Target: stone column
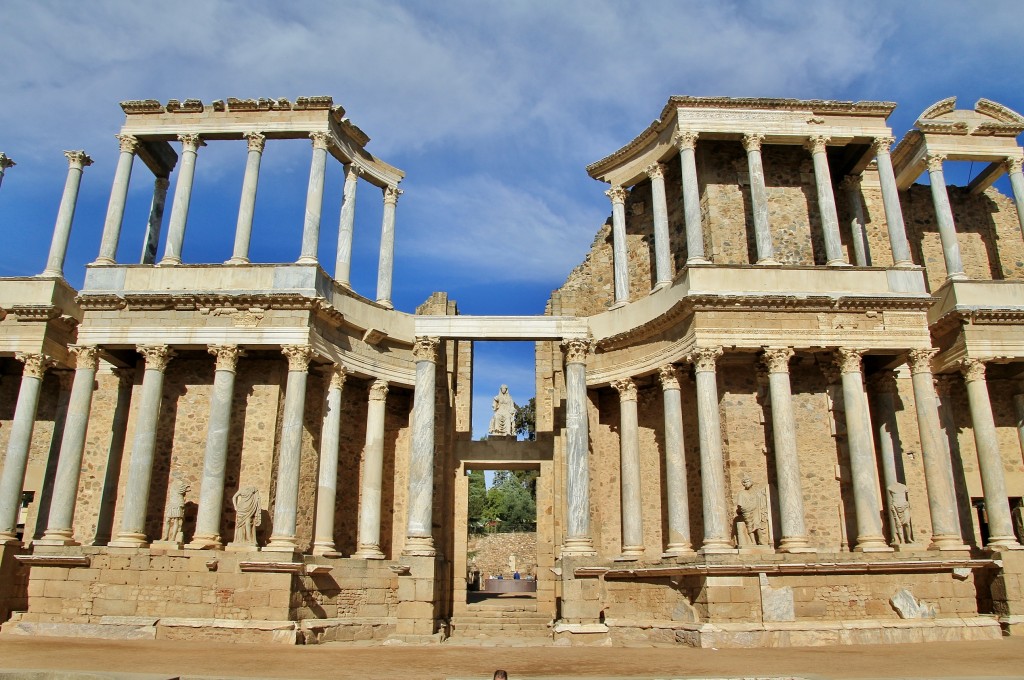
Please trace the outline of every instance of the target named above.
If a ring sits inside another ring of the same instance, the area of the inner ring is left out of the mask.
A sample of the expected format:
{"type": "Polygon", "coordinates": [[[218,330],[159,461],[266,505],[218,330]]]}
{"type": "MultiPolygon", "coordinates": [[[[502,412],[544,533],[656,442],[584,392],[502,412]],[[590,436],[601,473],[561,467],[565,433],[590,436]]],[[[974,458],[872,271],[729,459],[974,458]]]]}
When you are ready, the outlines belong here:
{"type": "Polygon", "coordinates": [[[931,361],[938,350],[929,348],[910,350],[908,360],[912,375],[914,398],[920,436],[932,530],[931,549],[944,550],[967,550],[961,539],[950,456],[943,438],[938,411],[931,361]]]}
{"type": "Polygon", "coordinates": [[[63,269],[83,171],[84,167],[91,165],[94,161],[83,151],[64,151],[69,163],[69,168],[56,222],[46,266],[41,276],[63,278],[63,269]]]}
{"type": "Polygon", "coordinates": [[[819,210],[824,237],[827,262],[827,266],[845,266],[849,264],[843,255],[841,237],[838,224],[838,218],[827,156],[826,147],[831,138],[821,135],[809,137],[806,147],[811,152],[813,161],[819,210]]]}
{"type": "Polygon", "coordinates": [[[815,548],[811,547],[807,536],[799,460],[796,444],[796,430],[793,410],[789,362],[795,352],[791,347],[778,348],[765,348],[762,359],[768,371],[774,449],[780,510],[781,528],[780,551],[798,553],[816,552],[815,548]]]}
{"type": "Polygon", "coordinates": [[[340,364],[333,364],[328,371],[330,381],[326,396],[321,438],[314,533],[313,554],[334,557],[341,557],[334,543],[335,513],[340,435],[342,390],[346,379],[346,368],[340,364]]]}
{"type": "Polygon", "coordinates": [[[655,248],[655,269],[656,279],[655,286],[652,292],[671,285],[672,279],[672,269],[666,193],[664,179],[664,166],[658,162],[647,167],[645,172],[651,180],[652,194],[652,205],[655,248]]]}
{"type": "Polygon", "coordinates": [[[7,543],[17,543],[16,531],[31,441],[42,382],[47,367],[53,363],[49,356],[43,354],[18,352],[15,356],[24,366],[19,392],[0,479],[0,545],[7,543]]]}
{"type": "Polygon", "coordinates": [[[1004,467],[993,417],[985,373],[986,365],[980,360],[968,358],[960,361],[966,388],[988,521],[989,537],[987,547],[995,550],[1016,549],[1021,547],[1014,534],[1005,480],[1004,467]]]}
{"type": "Polygon", "coordinates": [[[768,200],[761,154],[761,148],[765,135],[758,133],[749,133],[744,135],[742,142],[747,155],[757,258],[757,264],[766,265],[778,264],[774,258],[774,251],[771,233],[768,200]]]}
{"type": "Polygon", "coordinates": [[[931,193],[936,214],[937,222],[947,273],[947,280],[962,280],[967,278],[963,268],[953,216],[949,201],[943,173],[943,162],[947,156],[939,154],[927,154],[926,159],[930,180],[931,193]]]}
{"type": "Polygon", "coordinates": [[[392,185],[387,187],[384,191],[384,202],[378,273],[376,302],[388,309],[392,309],[393,305],[391,301],[394,247],[395,213],[397,201],[403,191],[392,185]]]}
{"type": "Polygon", "coordinates": [[[711,553],[733,550],[727,510],[716,370],[716,360],[723,355],[722,347],[704,347],[694,349],[689,359],[694,364],[697,400],[699,445],[700,451],[704,532],[703,553],[711,553]]]}
{"type": "Polygon", "coordinates": [[[16,164],[12,159],[2,152],[0,152],[0,185],[7,169],[16,165],[16,164]]]}
{"type": "Polygon", "coordinates": [[[199,134],[179,134],[178,138],[182,144],[182,156],[177,178],[169,222],[168,235],[160,265],[178,265],[182,263],[181,255],[188,214],[193,183],[198,148],[205,145],[199,134]]]}
{"type": "Polygon", "coordinates": [[[317,254],[325,177],[327,151],[330,138],[329,132],[317,131],[308,134],[312,141],[313,151],[306,201],[300,256],[297,263],[314,264],[318,263],[317,254]]]}
{"type": "Polygon", "coordinates": [[[871,380],[877,410],[874,424],[877,430],[881,465],[882,487],[881,491],[886,520],[884,524],[889,528],[891,542],[894,546],[903,543],[896,539],[899,529],[894,518],[888,492],[890,486],[899,482],[895,460],[898,435],[896,420],[896,391],[895,374],[891,371],[885,371],[875,376],[871,380]]]}
{"type": "Polygon", "coordinates": [[[146,532],[146,521],[165,371],[174,353],[167,345],[139,345],[136,350],[145,357],[145,369],[141,393],[141,402],[136,414],[135,431],[129,465],[128,476],[122,501],[123,507],[121,522],[121,529],[109,545],[116,547],[145,547],[148,542],[146,532]]]}
{"type": "Polygon", "coordinates": [[[241,193],[239,210],[236,225],[236,230],[232,256],[226,263],[231,264],[249,264],[249,252],[261,161],[266,139],[265,135],[257,131],[247,131],[243,135],[248,145],[248,151],[241,193]]]}
{"type": "Polygon", "coordinates": [[[136,375],[136,367],[112,368],[112,372],[118,379],[110,426],[110,438],[106,453],[105,470],[98,505],[96,523],[96,533],[90,545],[107,545],[113,533],[114,517],[118,494],[118,485],[121,473],[121,465],[124,453],[133,388],[136,375]]]}
{"type": "Polygon", "coordinates": [[[889,136],[875,138],[873,143],[883,202],[883,206],[887,224],[887,229],[895,267],[912,267],[913,265],[903,217],[899,199],[899,195],[889,150],[895,139],[889,136]]]}
{"type": "Polygon", "coordinates": [[[847,192],[847,200],[852,212],[849,223],[852,247],[854,252],[854,263],[859,267],[869,266],[865,230],[865,220],[863,208],[861,188],[862,177],[858,175],[848,175],[841,181],[840,186],[847,192]]]}
{"type": "Polygon", "coordinates": [[[210,345],[208,351],[217,358],[210,404],[210,411],[198,510],[194,535],[188,547],[192,549],[221,549],[224,544],[219,532],[224,508],[225,469],[227,462],[230,425],[237,361],[245,353],[236,345],[210,345]]]}
{"type": "Polygon", "coordinates": [[[659,368],[659,377],[663,390],[665,429],[665,458],[668,513],[668,543],[663,557],[686,555],[693,553],[689,519],[688,495],[681,393],[678,367],[670,364],[659,368]]]}
{"type": "Polygon", "coordinates": [[[120,144],[120,153],[115,172],[113,185],[104,223],[99,254],[93,264],[116,264],[116,255],[123,219],[133,162],[139,142],[133,135],[121,134],[117,136],[120,144]]]}
{"type": "Polygon", "coordinates": [[[1024,172],[1022,172],[1022,166],[1024,166],[1024,160],[1020,157],[1008,157],[1005,162],[1006,168],[1009,178],[1017,212],[1022,235],[1024,237],[1024,172]]]}
{"type": "Polygon", "coordinates": [[[1024,393],[1014,395],[1014,400],[1016,419],[1016,427],[1018,434],[1018,440],[1022,454],[1024,454],[1024,393]]]}
{"type": "Polygon", "coordinates": [[[81,466],[92,402],[99,351],[95,346],[72,346],[68,350],[75,359],[76,367],[64,427],[46,531],[38,544],[49,545],[77,545],[73,535],[74,515],[80,478],[81,466]]]}
{"type": "Polygon", "coordinates": [[[690,131],[682,131],[675,134],[674,141],[680,153],[685,224],[687,248],[687,265],[709,263],[705,256],[698,181],[695,160],[695,148],[698,137],[698,133],[690,131]]]}
{"type": "Polygon", "coordinates": [[[405,546],[402,555],[432,556],[436,554],[432,534],[434,470],[436,378],[436,366],[439,338],[418,337],[412,350],[416,365],[416,376],[412,422],[412,438],[409,473],[409,505],[405,546]]]}
{"type": "Polygon", "coordinates": [[[351,557],[365,559],[384,559],[384,555],[380,548],[380,528],[383,475],[383,458],[386,397],[389,389],[387,380],[376,379],[370,387],[366,431],[366,438],[363,453],[363,467],[360,485],[357,552],[351,557]]]}
{"type": "Polygon", "coordinates": [[[612,237],[614,281],[614,301],[612,309],[628,304],[630,295],[629,282],[628,253],[626,244],[625,215],[624,207],[626,192],[621,186],[617,185],[605,192],[612,202],[612,237]]]}
{"type": "Polygon", "coordinates": [[[637,390],[632,378],[613,381],[611,385],[620,395],[620,474],[621,496],[622,558],[633,559],[643,556],[644,549],[641,494],[641,481],[639,453],[639,436],[637,406],[637,390]]]}
{"type": "Polygon", "coordinates": [[[162,222],[169,182],[168,177],[156,177],[154,183],[154,189],[147,226],[140,257],[140,264],[150,265],[155,263],[162,222]]]}
{"type": "Polygon", "coordinates": [[[286,345],[281,348],[288,361],[288,372],[278,462],[274,512],[273,517],[273,532],[264,551],[295,553],[299,548],[296,538],[296,528],[303,421],[309,364],[313,356],[313,349],[308,345],[286,345]]]}
{"type": "Polygon", "coordinates": [[[586,387],[586,360],[591,348],[591,341],[583,339],[568,339],[561,343],[565,359],[566,403],[566,489],[567,505],[566,534],[562,548],[562,555],[581,556],[596,554],[590,533],[589,472],[589,432],[586,387]]]}
{"type": "Polygon", "coordinates": [[[836,352],[836,364],[841,374],[842,386],[858,536],[855,551],[870,552],[891,551],[883,536],[878,484],[873,443],[861,365],[863,350],[840,348],[836,352]]]}
{"type": "Polygon", "coordinates": [[[360,168],[353,163],[349,163],[346,167],[346,173],[343,191],[343,198],[339,222],[339,229],[336,264],[334,279],[343,286],[350,287],[351,256],[354,233],[354,219],[358,178],[362,172],[360,168]]]}

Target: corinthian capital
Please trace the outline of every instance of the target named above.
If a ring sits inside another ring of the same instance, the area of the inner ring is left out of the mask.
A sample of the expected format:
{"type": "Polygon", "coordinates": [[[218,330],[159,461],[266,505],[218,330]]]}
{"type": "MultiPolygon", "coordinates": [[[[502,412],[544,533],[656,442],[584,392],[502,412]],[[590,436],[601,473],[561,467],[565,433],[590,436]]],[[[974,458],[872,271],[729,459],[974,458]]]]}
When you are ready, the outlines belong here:
{"type": "Polygon", "coordinates": [[[932,360],[939,350],[932,348],[919,348],[908,351],[908,361],[912,374],[925,373],[932,373],[932,360]]]}
{"type": "Polygon", "coordinates": [[[395,185],[389,185],[384,190],[384,203],[393,205],[397,204],[398,198],[404,191],[400,189],[395,185]]]}
{"type": "Polygon", "coordinates": [[[630,378],[625,378],[611,382],[611,386],[619,393],[620,401],[637,401],[637,390],[635,382],[630,378]]]}
{"type": "Polygon", "coordinates": [[[673,364],[670,364],[659,367],[658,372],[658,376],[662,386],[663,390],[680,389],[679,374],[679,368],[673,364]]]}
{"type": "Polygon", "coordinates": [[[23,377],[32,377],[42,379],[48,367],[54,364],[53,359],[47,355],[39,353],[29,353],[17,352],[14,357],[24,364],[23,377]]]}
{"type": "Polygon", "coordinates": [[[859,190],[862,184],[862,175],[847,175],[840,181],[839,186],[844,189],[851,190],[859,190]]]}
{"type": "Polygon", "coordinates": [[[84,150],[65,150],[64,154],[68,160],[70,168],[81,168],[89,166],[93,164],[93,160],[86,154],[84,150]]]}
{"type": "Polygon", "coordinates": [[[0,172],[16,165],[16,163],[8,156],[4,153],[0,151],[0,172]]]}
{"type": "Polygon", "coordinates": [[[880,136],[873,139],[872,144],[872,150],[875,155],[882,154],[888,154],[892,145],[895,141],[895,138],[891,136],[880,136]]]}
{"type": "Polygon", "coordinates": [[[355,182],[359,176],[363,174],[364,171],[358,166],[354,163],[350,163],[345,166],[346,178],[346,182],[355,182]]]}
{"type": "Polygon", "coordinates": [[[813,154],[821,153],[825,153],[827,145],[830,140],[830,137],[823,135],[815,135],[810,137],[809,137],[805,144],[806,148],[813,154]]]}
{"type": "Polygon", "coordinates": [[[716,362],[723,354],[723,348],[716,346],[714,347],[703,347],[695,348],[691,353],[688,358],[698,372],[714,372],[716,369],[716,362]]]}
{"type": "Polygon", "coordinates": [[[137,138],[132,135],[126,134],[120,134],[116,136],[119,141],[120,152],[125,153],[135,153],[139,144],[137,138]]]}
{"type": "Polygon", "coordinates": [[[240,356],[244,356],[245,352],[236,345],[209,345],[208,348],[209,353],[216,357],[216,371],[229,371],[234,372],[236,369],[237,361],[240,356]]]}
{"type": "Polygon", "coordinates": [[[835,352],[835,364],[840,373],[860,373],[862,369],[862,357],[864,349],[838,348],[835,352]]]}
{"type": "Polygon", "coordinates": [[[385,401],[387,395],[389,390],[388,381],[381,379],[376,379],[371,385],[369,389],[369,401],[385,401]]]}
{"type": "Polygon", "coordinates": [[[196,152],[198,148],[206,145],[199,134],[188,133],[176,135],[178,139],[182,144],[182,150],[187,151],[196,152]]]}
{"type": "Polygon", "coordinates": [[[136,349],[145,358],[145,366],[146,370],[153,369],[164,373],[169,362],[175,353],[168,345],[139,345],[136,349]]]}
{"type": "Polygon", "coordinates": [[[1011,174],[1022,172],[1022,166],[1024,166],[1024,160],[1020,157],[1006,157],[1005,163],[1006,171],[1011,174]]]}
{"type": "Polygon", "coordinates": [[[694,149],[699,136],[698,132],[688,131],[677,131],[673,138],[673,142],[677,149],[681,151],[685,149],[694,149]]]}
{"type": "Polygon", "coordinates": [[[96,346],[91,346],[69,345],[69,354],[73,357],[76,369],[90,369],[94,371],[98,368],[99,348],[96,346]]]}
{"type": "Polygon", "coordinates": [[[299,371],[304,372],[308,370],[308,366],[313,354],[312,346],[307,345],[285,345],[280,349],[288,361],[289,371],[299,371]]]}
{"type": "Polygon", "coordinates": [[[762,361],[764,365],[770,373],[789,373],[789,363],[794,354],[794,350],[788,347],[780,348],[772,348],[766,347],[762,356],[762,361]]]}
{"type": "Polygon", "coordinates": [[[613,205],[616,204],[624,204],[626,196],[625,190],[619,185],[615,185],[603,193],[610,198],[613,205]]]}
{"type": "Polygon", "coordinates": [[[327,372],[330,380],[329,385],[330,388],[339,390],[343,388],[347,378],[347,369],[343,364],[338,363],[329,365],[327,372]]]}
{"type": "Polygon", "coordinates": [[[984,362],[980,360],[971,358],[960,359],[958,365],[960,370],[963,375],[966,382],[985,380],[986,366],[984,362]]]}
{"type": "Polygon", "coordinates": [[[588,356],[592,349],[592,344],[589,339],[577,338],[564,340],[560,345],[564,354],[566,364],[575,363],[581,363],[585,364],[588,356]]]}
{"type": "Polygon", "coordinates": [[[265,147],[266,136],[258,131],[248,131],[243,134],[243,138],[247,140],[248,147],[248,151],[254,151],[262,153],[265,147]]]}
{"type": "Polygon", "coordinates": [[[743,147],[745,151],[760,151],[765,135],[761,133],[748,133],[743,136],[742,141],[743,147]]]}
{"type": "Polygon", "coordinates": [[[656,178],[663,179],[664,175],[664,166],[660,163],[655,163],[645,167],[645,174],[652,180],[656,178]]]}
{"type": "Polygon", "coordinates": [[[942,171],[943,167],[943,163],[947,157],[943,154],[929,154],[925,157],[927,168],[929,172],[942,171]]]}
{"type": "Polygon", "coordinates": [[[328,132],[324,131],[315,131],[309,133],[309,136],[312,141],[312,145],[314,149],[321,149],[325,150],[328,148],[330,140],[330,136],[328,132]]]}
{"type": "Polygon", "coordinates": [[[437,359],[437,351],[439,344],[439,338],[435,337],[416,337],[413,349],[413,357],[416,362],[425,361],[435,363],[437,359]]]}

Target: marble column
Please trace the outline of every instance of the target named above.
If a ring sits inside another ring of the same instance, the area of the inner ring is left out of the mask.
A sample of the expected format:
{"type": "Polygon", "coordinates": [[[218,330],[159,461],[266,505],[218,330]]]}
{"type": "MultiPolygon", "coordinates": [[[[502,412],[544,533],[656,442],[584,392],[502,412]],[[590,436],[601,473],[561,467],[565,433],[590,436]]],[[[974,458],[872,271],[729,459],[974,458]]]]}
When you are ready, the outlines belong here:
{"type": "Polygon", "coordinates": [[[391,299],[392,291],[393,261],[394,257],[395,214],[397,201],[403,191],[392,185],[387,187],[384,191],[384,201],[378,272],[376,302],[388,309],[393,309],[393,304],[391,299]]]}
{"type": "Polygon", "coordinates": [[[687,265],[709,263],[705,256],[699,189],[695,158],[695,148],[699,133],[688,131],[676,132],[674,142],[680,153],[687,252],[687,265]]]}
{"type": "Polygon", "coordinates": [[[175,352],[166,345],[139,345],[136,350],[145,357],[145,369],[141,392],[141,402],[136,414],[135,431],[129,464],[128,476],[122,500],[123,508],[121,522],[121,529],[109,545],[115,547],[145,547],[148,542],[146,531],[146,521],[164,380],[166,368],[175,352]]]}
{"type": "Polygon", "coordinates": [[[806,553],[817,551],[809,544],[805,523],[805,516],[799,459],[796,443],[797,439],[792,397],[789,363],[795,352],[791,347],[765,348],[762,359],[768,372],[774,451],[781,525],[780,552],[806,553]]]}
{"type": "Polygon", "coordinates": [[[412,442],[411,446],[408,487],[409,505],[405,545],[402,555],[432,556],[436,554],[432,535],[435,434],[436,367],[439,338],[417,337],[413,349],[413,354],[416,365],[416,375],[412,421],[412,442]]]}
{"type": "Polygon", "coordinates": [[[156,177],[154,181],[154,191],[140,257],[140,264],[151,265],[155,263],[159,239],[162,227],[162,222],[169,182],[168,177],[156,177]]]}
{"type": "Polygon", "coordinates": [[[821,135],[817,135],[809,138],[806,144],[807,149],[811,152],[813,161],[819,211],[823,231],[827,262],[826,266],[844,266],[848,265],[843,253],[838,218],[827,156],[826,147],[831,138],[821,135]]]}
{"type": "Polygon", "coordinates": [[[352,247],[354,234],[354,217],[355,213],[358,178],[363,171],[353,163],[349,163],[346,167],[342,206],[339,221],[339,228],[337,253],[334,279],[343,286],[350,287],[350,282],[352,247]]]}
{"type": "Polygon", "coordinates": [[[76,368],[62,434],[61,445],[46,530],[42,538],[36,543],[47,545],[77,545],[73,535],[74,516],[84,450],[98,363],[99,349],[94,346],[72,346],[68,350],[75,360],[76,368]]]}
{"type": "Polygon", "coordinates": [[[120,144],[120,152],[102,232],[100,250],[97,258],[92,264],[115,264],[118,246],[134,157],[139,144],[138,140],[133,135],[121,134],[117,136],[120,144]]]}
{"type": "Polygon", "coordinates": [[[884,524],[888,527],[892,545],[902,544],[897,538],[899,528],[894,517],[888,492],[890,486],[899,482],[896,465],[896,449],[898,437],[896,418],[896,395],[897,389],[894,372],[884,371],[872,377],[871,384],[874,400],[877,405],[874,423],[877,432],[881,465],[882,487],[881,492],[886,520],[884,524]]]}
{"type": "Polygon", "coordinates": [[[46,370],[53,362],[47,355],[35,353],[19,353],[15,356],[24,366],[6,453],[0,480],[0,544],[18,542],[16,535],[18,515],[21,505],[22,495],[32,435],[43,378],[46,370]]]}
{"type": "Polygon", "coordinates": [[[1024,166],[1024,160],[1020,157],[1008,157],[1005,162],[1006,169],[1008,174],[1010,183],[1018,216],[1018,220],[1023,237],[1024,235],[1024,172],[1022,172],[1022,166],[1024,166]]]}
{"type": "Polygon", "coordinates": [[[107,545],[113,533],[115,512],[118,494],[118,489],[127,434],[127,428],[136,373],[135,367],[112,368],[112,374],[118,378],[111,418],[109,443],[106,447],[105,471],[98,501],[95,535],[90,545],[107,545]]]}
{"type": "Polygon", "coordinates": [[[908,355],[908,362],[911,370],[915,405],[920,436],[932,531],[930,550],[968,550],[961,538],[950,456],[946,446],[941,428],[931,363],[937,350],[929,348],[911,350],[908,355]]]}
{"type": "Polygon", "coordinates": [[[988,521],[989,535],[987,547],[994,550],[1015,549],[1021,548],[1014,534],[1006,486],[1003,460],[1001,454],[985,375],[986,365],[980,360],[968,358],[960,361],[960,366],[965,382],[988,521]]]}
{"type": "Polygon", "coordinates": [[[961,258],[952,210],[949,201],[943,171],[943,163],[947,156],[939,154],[927,154],[926,159],[930,180],[930,186],[947,274],[947,280],[963,280],[968,278],[965,274],[961,258]]]}
{"type": "Polygon", "coordinates": [[[370,387],[366,429],[366,437],[363,452],[363,466],[360,485],[357,550],[351,557],[365,559],[385,559],[380,547],[381,503],[383,479],[383,458],[386,398],[389,390],[388,381],[377,378],[370,387]]]}
{"type": "Polygon", "coordinates": [[[688,555],[693,553],[689,519],[688,492],[681,393],[679,370],[675,365],[670,364],[659,368],[659,378],[663,391],[666,485],[668,512],[668,543],[663,557],[688,555]]]}
{"type": "Polygon", "coordinates": [[[206,144],[198,134],[179,134],[178,138],[182,144],[182,155],[177,177],[169,222],[168,233],[163,256],[158,264],[168,266],[182,264],[181,256],[191,197],[198,149],[206,144]]]}
{"type": "Polygon", "coordinates": [[[299,549],[296,536],[297,514],[303,421],[309,364],[314,354],[310,345],[284,345],[281,349],[288,362],[288,370],[280,440],[273,521],[273,532],[264,551],[294,553],[299,549]]]}
{"type": "Polygon", "coordinates": [[[658,162],[647,167],[645,171],[651,182],[652,196],[653,227],[655,243],[655,270],[656,280],[653,292],[671,285],[672,281],[672,269],[667,204],[664,176],[664,166],[658,162]]]}
{"type": "Polygon", "coordinates": [[[744,135],[742,139],[743,146],[747,154],[748,167],[757,257],[757,264],[764,265],[773,265],[778,264],[774,257],[774,251],[770,224],[768,198],[765,181],[761,152],[764,135],[759,133],[750,133],[744,135]]]}
{"type": "Polygon", "coordinates": [[[873,144],[883,203],[883,207],[886,218],[888,236],[893,256],[894,267],[914,267],[912,260],[899,198],[899,194],[890,154],[890,148],[896,139],[890,136],[884,136],[873,139],[873,144]]]}
{"type": "Polygon", "coordinates": [[[854,265],[861,267],[869,266],[865,227],[865,219],[863,207],[861,188],[862,178],[858,175],[848,175],[840,183],[840,187],[846,191],[847,197],[847,202],[851,209],[851,214],[849,222],[849,228],[854,256],[854,265]]]}
{"type": "Polygon", "coordinates": [[[619,431],[620,453],[620,477],[622,545],[621,557],[625,559],[635,559],[644,555],[644,548],[641,495],[640,452],[636,385],[632,379],[628,378],[612,382],[611,386],[620,394],[620,426],[619,431]]]}
{"type": "Polygon", "coordinates": [[[694,364],[697,399],[698,427],[701,471],[704,532],[703,553],[711,553],[733,550],[726,498],[725,478],[717,386],[716,361],[724,354],[721,347],[695,348],[688,359],[694,364]]]}
{"type": "Polygon", "coordinates": [[[306,264],[314,264],[318,263],[317,253],[319,238],[326,167],[327,151],[330,139],[329,132],[317,131],[308,134],[312,141],[313,150],[306,201],[300,255],[296,262],[306,264]]]}
{"type": "Polygon", "coordinates": [[[625,211],[624,207],[626,192],[621,186],[616,185],[604,193],[610,198],[612,205],[612,235],[613,257],[614,287],[614,300],[612,308],[618,308],[628,303],[630,298],[628,253],[626,241],[625,218],[625,211]]]}
{"type": "Polygon", "coordinates": [[[247,141],[248,149],[246,164],[244,173],[232,256],[225,264],[249,264],[249,252],[257,192],[260,167],[266,139],[265,135],[257,131],[249,131],[242,134],[247,141]]]}
{"type": "Polygon", "coordinates": [[[2,152],[0,152],[0,184],[2,184],[2,181],[7,169],[16,165],[16,164],[12,159],[2,152]]]}
{"type": "Polygon", "coordinates": [[[881,507],[879,503],[879,492],[872,435],[861,365],[863,350],[840,348],[836,352],[836,365],[841,374],[843,396],[858,537],[855,551],[868,552],[880,552],[893,550],[885,542],[881,521],[881,507]]]}
{"type": "Polygon", "coordinates": [[[238,359],[245,354],[237,345],[210,345],[208,351],[217,358],[212,392],[196,526],[192,541],[187,547],[194,549],[220,549],[224,546],[220,530],[224,507],[224,491],[234,387],[238,359]]]}
{"type": "Polygon", "coordinates": [[[83,151],[64,151],[69,163],[68,172],[45,269],[40,276],[63,278],[63,269],[82,176],[83,168],[93,164],[92,159],[83,151]]]}
{"type": "Polygon", "coordinates": [[[567,501],[566,534],[562,548],[562,555],[583,556],[596,554],[590,533],[589,470],[589,456],[590,452],[586,378],[586,361],[591,349],[591,341],[583,339],[567,339],[560,344],[565,358],[566,408],[566,493],[567,501]]]}
{"type": "Polygon", "coordinates": [[[312,554],[333,557],[341,557],[334,543],[335,514],[341,418],[342,393],[347,374],[345,366],[340,364],[333,364],[328,368],[329,384],[326,396],[321,434],[314,532],[312,554]]]}

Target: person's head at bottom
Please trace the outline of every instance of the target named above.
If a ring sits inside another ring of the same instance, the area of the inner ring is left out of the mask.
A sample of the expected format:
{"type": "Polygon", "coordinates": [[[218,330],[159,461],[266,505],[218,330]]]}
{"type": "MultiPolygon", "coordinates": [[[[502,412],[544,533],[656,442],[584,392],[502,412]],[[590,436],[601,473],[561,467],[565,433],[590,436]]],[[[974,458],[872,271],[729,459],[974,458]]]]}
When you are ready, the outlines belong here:
{"type": "Polygon", "coordinates": [[[506,671],[500,669],[495,671],[493,676],[493,680],[508,680],[508,675],[506,671]]]}

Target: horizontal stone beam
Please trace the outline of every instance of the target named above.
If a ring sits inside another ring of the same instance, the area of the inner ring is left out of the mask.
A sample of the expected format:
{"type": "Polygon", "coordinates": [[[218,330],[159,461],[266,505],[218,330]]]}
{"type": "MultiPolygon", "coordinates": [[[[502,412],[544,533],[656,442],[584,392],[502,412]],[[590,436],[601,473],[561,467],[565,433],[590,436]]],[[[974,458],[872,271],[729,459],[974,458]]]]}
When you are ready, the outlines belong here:
{"type": "Polygon", "coordinates": [[[555,316],[417,316],[414,321],[415,335],[433,337],[475,340],[525,340],[529,341],[577,338],[586,338],[588,334],[588,325],[585,319],[575,317],[555,316]]]}

